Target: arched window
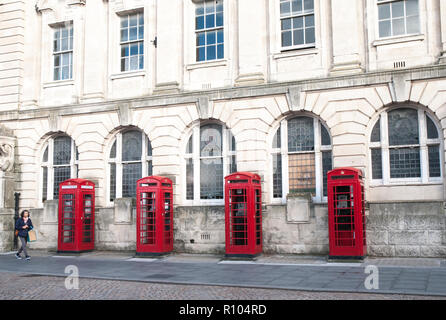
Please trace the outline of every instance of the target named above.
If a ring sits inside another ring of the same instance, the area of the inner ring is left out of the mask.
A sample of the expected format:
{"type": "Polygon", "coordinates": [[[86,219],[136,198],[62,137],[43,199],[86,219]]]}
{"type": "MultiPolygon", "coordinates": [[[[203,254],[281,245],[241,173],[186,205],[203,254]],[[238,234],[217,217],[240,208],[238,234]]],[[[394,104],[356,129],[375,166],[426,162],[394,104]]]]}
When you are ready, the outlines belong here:
{"type": "Polygon", "coordinates": [[[43,149],[44,151],[41,160],[41,187],[41,196],[42,202],[48,200],[57,199],[59,194],[59,184],[68,179],[77,177],[77,171],[78,153],[74,141],[67,135],[58,134],[50,138],[45,144],[43,149]]]}
{"type": "Polygon", "coordinates": [[[391,109],[382,113],[372,129],[370,140],[371,171],[372,183],[377,184],[385,184],[395,182],[425,182],[441,180],[442,175],[441,156],[440,152],[441,142],[439,131],[434,121],[424,110],[407,107],[400,107],[402,108],[391,109]]]}
{"type": "Polygon", "coordinates": [[[310,193],[313,199],[320,201],[327,196],[326,181],[327,172],[332,169],[332,148],[330,135],[327,129],[318,119],[307,116],[299,116],[282,120],[273,138],[272,145],[272,161],[273,167],[272,182],[272,191],[273,199],[280,199],[284,203],[288,193],[310,193]]]}
{"type": "Polygon", "coordinates": [[[213,123],[206,123],[194,128],[192,133],[188,140],[185,153],[186,171],[186,200],[197,201],[221,201],[224,196],[224,176],[237,171],[236,160],[236,149],[235,140],[230,131],[225,127],[219,124],[213,123]]]}
{"type": "Polygon", "coordinates": [[[152,175],[152,151],[151,144],[147,136],[141,131],[133,129],[128,129],[120,132],[116,135],[109,153],[109,200],[112,201],[116,198],[131,197],[136,197],[136,181],[143,177],[152,175]]]}

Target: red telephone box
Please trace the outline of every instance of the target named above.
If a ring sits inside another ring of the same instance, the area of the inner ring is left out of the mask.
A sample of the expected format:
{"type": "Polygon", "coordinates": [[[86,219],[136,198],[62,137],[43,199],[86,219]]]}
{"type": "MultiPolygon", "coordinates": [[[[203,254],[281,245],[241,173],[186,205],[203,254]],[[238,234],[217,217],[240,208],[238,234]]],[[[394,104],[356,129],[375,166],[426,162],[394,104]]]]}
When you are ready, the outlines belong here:
{"type": "Polygon", "coordinates": [[[237,172],[225,177],[225,200],[226,252],[226,257],[254,257],[262,252],[262,215],[261,180],[259,175],[247,172],[237,172]]]}
{"type": "Polygon", "coordinates": [[[363,175],[361,170],[353,168],[339,168],[328,172],[328,197],[329,231],[329,258],[363,258],[366,254],[365,204],[363,175]]]}
{"type": "Polygon", "coordinates": [[[59,209],[58,244],[58,252],[73,252],[77,253],[82,252],[94,250],[94,222],[95,200],[95,187],[94,183],[88,180],[80,179],[69,179],[59,184],[59,209]]]}
{"type": "Polygon", "coordinates": [[[152,176],[137,180],[137,233],[136,256],[142,256],[161,255],[173,251],[173,191],[172,182],[169,178],[157,176],[152,176]]]}

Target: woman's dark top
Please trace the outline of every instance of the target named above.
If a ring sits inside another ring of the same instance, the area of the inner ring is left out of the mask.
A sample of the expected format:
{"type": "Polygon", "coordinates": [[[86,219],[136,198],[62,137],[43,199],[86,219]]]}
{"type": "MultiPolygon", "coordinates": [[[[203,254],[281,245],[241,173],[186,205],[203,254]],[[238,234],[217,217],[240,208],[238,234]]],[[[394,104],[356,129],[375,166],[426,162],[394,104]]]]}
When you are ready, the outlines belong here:
{"type": "Polygon", "coordinates": [[[18,230],[19,230],[18,236],[27,238],[26,237],[28,236],[28,231],[33,229],[33,225],[31,220],[29,217],[26,223],[27,226],[28,224],[28,228],[24,229],[23,230],[23,226],[25,226],[25,223],[23,218],[19,218],[16,222],[15,229],[18,230]]]}

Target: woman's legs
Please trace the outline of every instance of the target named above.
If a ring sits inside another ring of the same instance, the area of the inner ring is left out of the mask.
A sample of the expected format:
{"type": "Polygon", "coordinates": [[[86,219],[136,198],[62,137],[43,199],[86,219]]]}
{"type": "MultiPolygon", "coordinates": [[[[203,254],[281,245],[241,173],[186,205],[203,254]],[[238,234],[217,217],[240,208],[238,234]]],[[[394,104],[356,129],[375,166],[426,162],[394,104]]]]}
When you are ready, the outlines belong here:
{"type": "Polygon", "coordinates": [[[27,241],[25,237],[23,237],[19,236],[19,240],[20,239],[22,245],[21,246],[17,254],[20,255],[22,251],[24,252],[26,257],[28,257],[27,249],[26,247],[27,241]]]}

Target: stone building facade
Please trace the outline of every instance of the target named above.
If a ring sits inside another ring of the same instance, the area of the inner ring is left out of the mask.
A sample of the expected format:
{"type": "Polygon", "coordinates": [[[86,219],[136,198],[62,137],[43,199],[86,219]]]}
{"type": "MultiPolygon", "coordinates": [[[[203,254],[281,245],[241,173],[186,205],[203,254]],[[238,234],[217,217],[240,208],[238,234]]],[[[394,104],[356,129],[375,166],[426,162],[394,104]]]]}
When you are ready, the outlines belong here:
{"type": "Polygon", "coordinates": [[[55,249],[57,244],[57,185],[70,176],[89,179],[96,183],[96,248],[107,250],[134,250],[136,241],[134,183],[137,178],[151,174],[169,176],[174,182],[175,250],[182,252],[224,253],[224,221],[223,176],[236,170],[255,172],[262,177],[264,253],[328,254],[328,234],[326,172],[332,168],[348,166],[362,169],[365,176],[367,207],[367,243],[369,255],[446,257],[445,187],[446,71],[446,2],[442,0],[35,0],[0,0],[0,143],[14,149],[14,155],[0,153],[0,157],[13,162],[13,167],[1,167],[0,251],[10,250],[12,241],[13,202],[12,191],[20,192],[20,208],[31,208],[31,215],[39,234],[39,241],[31,245],[35,248],[55,249]]]}

